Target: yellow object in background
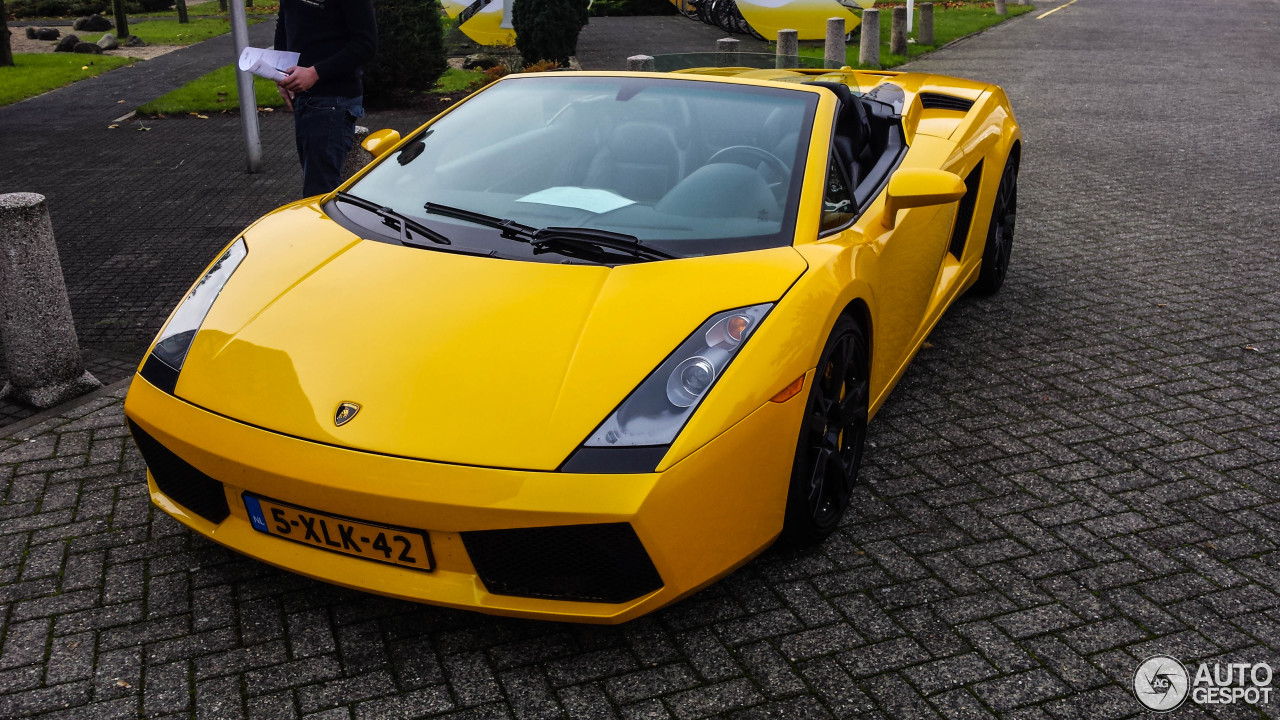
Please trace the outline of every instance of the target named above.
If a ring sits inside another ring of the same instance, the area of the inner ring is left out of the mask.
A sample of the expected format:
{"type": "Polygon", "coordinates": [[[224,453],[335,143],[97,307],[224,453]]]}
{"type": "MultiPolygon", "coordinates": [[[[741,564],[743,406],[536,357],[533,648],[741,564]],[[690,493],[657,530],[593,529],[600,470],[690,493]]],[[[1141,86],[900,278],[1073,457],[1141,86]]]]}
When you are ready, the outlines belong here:
{"type": "Polygon", "coordinates": [[[468,7],[467,3],[456,0],[441,0],[441,3],[448,18],[455,19],[468,7]]]}
{"type": "MultiPolygon", "coordinates": [[[[515,32],[507,20],[508,12],[504,12],[505,4],[511,0],[490,0],[485,4],[482,0],[478,0],[465,8],[469,11],[477,5],[484,4],[459,25],[459,29],[471,39],[482,45],[512,46],[515,42],[515,32]]],[[[465,12],[460,14],[466,16],[465,12]]]]}
{"type": "MultiPolygon", "coordinates": [[[[833,17],[846,17],[846,32],[850,32],[860,24],[860,18],[837,0],[737,0],[737,8],[754,30],[768,40],[776,40],[778,29],[796,29],[800,40],[824,40],[827,19],[833,17]]],[[[672,4],[682,11],[691,10],[696,0],[671,0],[672,4]]],[[[871,8],[876,0],[854,0],[855,4],[865,9],[871,8]]]]}
{"type": "MultiPolygon", "coordinates": [[[[860,18],[845,6],[835,0],[737,0],[737,5],[743,16],[754,30],[769,40],[776,40],[779,29],[796,29],[799,40],[823,40],[826,36],[826,24],[829,17],[844,17],[846,33],[851,31],[860,24],[860,18]]],[[[875,0],[867,0],[868,5],[875,0]]]]}

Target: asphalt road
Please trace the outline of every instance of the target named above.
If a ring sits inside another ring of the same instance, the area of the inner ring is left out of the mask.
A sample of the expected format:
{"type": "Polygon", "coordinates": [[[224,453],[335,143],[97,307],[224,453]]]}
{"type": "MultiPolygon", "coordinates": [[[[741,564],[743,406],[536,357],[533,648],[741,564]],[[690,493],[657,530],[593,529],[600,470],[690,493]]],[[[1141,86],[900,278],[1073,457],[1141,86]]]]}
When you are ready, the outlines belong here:
{"type": "MultiPolygon", "coordinates": [[[[1025,132],[1017,239],[1009,282],[994,299],[961,301],[942,322],[872,427],[864,484],[842,529],[822,547],[805,553],[768,552],[723,581],[671,608],[618,628],[601,628],[506,620],[377,598],[316,583],[232,554],[186,531],[147,503],[140,462],[124,434],[118,392],[0,437],[0,717],[563,717],[1119,718],[1141,715],[1131,684],[1142,660],[1165,653],[1195,668],[1201,662],[1280,664],[1280,255],[1275,199],[1280,196],[1279,2],[1079,0],[1051,5],[915,63],[915,68],[996,81],[1006,87],[1025,132]]],[[[195,204],[188,223],[121,231],[98,285],[72,286],[80,319],[114,296],[102,318],[154,318],[193,272],[171,270],[170,258],[208,257],[210,240],[229,220],[190,183],[204,174],[236,187],[238,158],[212,155],[214,142],[173,120],[110,141],[122,157],[170,169],[172,186],[150,189],[138,211],[195,204]],[[141,290],[110,290],[108,276],[148,267],[141,290]]],[[[1264,706],[1186,704],[1169,717],[1280,717],[1280,699],[1264,706]]],[[[293,180],[283,174],[252,179],[233,213],[250,213],[293,180]]],[[[92,244],[72,238],[63,263],[74,265],[92,244]]],[[[112,337],[148,336],[142,319],[112,337]]],[[[270,119],[266,137],[282,137],[278,119],[270,119]]]]}

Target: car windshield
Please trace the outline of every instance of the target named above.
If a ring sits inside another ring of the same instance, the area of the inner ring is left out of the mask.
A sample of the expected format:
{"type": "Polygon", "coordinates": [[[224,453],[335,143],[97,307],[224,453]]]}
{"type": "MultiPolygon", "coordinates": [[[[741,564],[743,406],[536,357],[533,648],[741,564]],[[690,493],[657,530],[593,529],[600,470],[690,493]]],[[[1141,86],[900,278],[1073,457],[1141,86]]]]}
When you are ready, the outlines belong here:
{"type": "Polygon", "coordinates": [[[477,95],[410,139],[347,191],[354,196],[390,209],[472,247],[480,236],[501,255],[501,231],[460,217],[458,213],[424,209],[425,205],[467,211],[536,228],[584,228],[628,235],[646,246],[680,257],[742,251],[791,244],[810,129],[817,102],[816,94],[780,88],[657,77],[543,75],[509,78],[477,95]]]}

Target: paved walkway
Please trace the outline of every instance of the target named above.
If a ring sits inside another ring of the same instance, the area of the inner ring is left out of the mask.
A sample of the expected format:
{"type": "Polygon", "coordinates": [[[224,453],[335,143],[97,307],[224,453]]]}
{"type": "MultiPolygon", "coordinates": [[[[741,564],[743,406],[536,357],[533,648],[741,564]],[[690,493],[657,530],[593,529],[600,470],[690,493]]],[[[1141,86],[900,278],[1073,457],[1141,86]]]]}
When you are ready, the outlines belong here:
{"type": "MultiPolygon", "coordinates": [[[[1280,6],[1269,0],[1207,5],[1193,0],[1079,0],[1042,19],[1026,16],[918,62],[916,67],[998,81],[1007,88],[1026,133],[1018,238],[1009,282],[992,300],[963,300],[941,324],[871,429],[866,481],[842,530],[819,549],[802,553],[768,552],[730,577],[677,605],[620,628],[594,628],[498,619],[388,600],[315,583],[235,555],[187,532],[147,502],[141,464],[122,427],[120,388],[36,423],[0,430],[0,717],[606,717],[1115,718],[1140,716],[1129,685],[1141,659],[1163,652],[1186,662],[1280,662],[1280,248],[1274,198],[1280,197],[1280,91],[1274,81],[1280,6]]],[[[19,133],[0,109],[0,132],[26,164],[0,166],[0,190],[47,178],[79,323],[94,347],[143,343],[199,265],[247,220],[297,192],[286,117],[264,117],[268,173],[243,175],[234,118],[166,120],[115,130],[49,130],[34,116],[19,133]]],[[[1280,699],[1265,707],[1207,707],[1188,703],[1171,717],[1280,717],[1280,699]]]]}

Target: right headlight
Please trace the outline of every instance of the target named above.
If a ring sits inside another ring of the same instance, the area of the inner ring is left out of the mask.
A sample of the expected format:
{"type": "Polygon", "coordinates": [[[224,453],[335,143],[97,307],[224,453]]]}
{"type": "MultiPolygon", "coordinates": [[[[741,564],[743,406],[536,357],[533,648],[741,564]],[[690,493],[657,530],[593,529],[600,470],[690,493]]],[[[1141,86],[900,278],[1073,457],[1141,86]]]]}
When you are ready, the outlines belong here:
{"type": "Polygon", "coordinates": [[[235,270],[247,255],[247,248],[244,239],[240,238],[225,251],[181,302],[171,318],[161,332],[153,349],[141,371],[143,377],[168,393],[173,393],[186,356],[197,333],[212,305],[235,270]]]}
{"type": "Polygon", "coordinates": [[[711,317],[634,390],[583,444],[587,448],[615,448],[670,445],[687,421],[771,308],[772,302],[719,313],[711,317]]]}

